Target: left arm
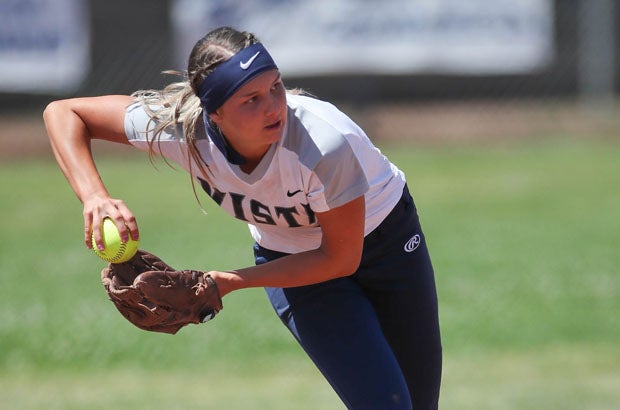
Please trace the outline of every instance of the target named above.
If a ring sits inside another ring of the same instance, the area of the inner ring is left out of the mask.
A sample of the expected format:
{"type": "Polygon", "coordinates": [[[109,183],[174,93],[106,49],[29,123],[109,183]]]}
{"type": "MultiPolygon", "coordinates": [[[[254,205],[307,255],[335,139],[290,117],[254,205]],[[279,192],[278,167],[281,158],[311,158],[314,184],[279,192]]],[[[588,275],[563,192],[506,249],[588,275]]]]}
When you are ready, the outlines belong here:
{"type": "Polygon", "coordinates": [[[356,271],[361,260],[364,237],[365,215],[365,200],[363,195],[344,205],[323,213],[317,213],[317,218],[322,230],[322,240],[320,246],[316,249],[286,256],[261,265],[225,272],[215,271],[209,272],[216,282],[222,297],[226,294],[239,289],[253,287],[293,287],[313,284],[336,278],[350,275],[356,271]]]}

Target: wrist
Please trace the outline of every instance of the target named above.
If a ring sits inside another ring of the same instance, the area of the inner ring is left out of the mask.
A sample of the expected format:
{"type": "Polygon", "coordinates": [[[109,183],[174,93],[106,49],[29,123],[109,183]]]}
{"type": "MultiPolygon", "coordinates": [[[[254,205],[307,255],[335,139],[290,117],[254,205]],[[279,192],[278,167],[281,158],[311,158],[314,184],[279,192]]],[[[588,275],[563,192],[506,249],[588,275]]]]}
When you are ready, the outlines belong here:
{"type": "Polygon", "coordinates": [[[111,198],[109,194],[105,188],[97,188],[99,189],[94,189],[86,191],[81,192],[78,196],[81,202],[84,204],[90,201],[96,200],[109,199],[111,198]]]}
{"type": "Polygon", "coordinates": [[[231,271],[211,271],[206,274],[210,275],[215,282],[217,286],[219,294],[223,298],[227,294],[233,291],[241,288],[241,279],[235,272],[231,271]]]}

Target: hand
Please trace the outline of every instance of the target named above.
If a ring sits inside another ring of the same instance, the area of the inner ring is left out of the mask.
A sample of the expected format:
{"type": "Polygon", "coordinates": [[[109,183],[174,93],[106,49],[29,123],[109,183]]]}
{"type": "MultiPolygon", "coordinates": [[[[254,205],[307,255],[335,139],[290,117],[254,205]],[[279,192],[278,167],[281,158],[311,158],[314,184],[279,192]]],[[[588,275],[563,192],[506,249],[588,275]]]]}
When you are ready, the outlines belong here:
{"type": "Polygon", "coordinates": [[[101,235],[101,227],[103,219],[108,217],[114,221],[120,234],[121,239],[124,243],[129,240],[129,236],[135,240],[139,240],[139,231],[135,217],[122,200],[118,199],[114,199],[107,196],[93,196],[84,202],[83,214],[84,220],[84,239],[86,246],[90,249],[92,248],[91,237],[91,233],[93,234],[96,246],[101,250],[104,248],[101,235]]]}

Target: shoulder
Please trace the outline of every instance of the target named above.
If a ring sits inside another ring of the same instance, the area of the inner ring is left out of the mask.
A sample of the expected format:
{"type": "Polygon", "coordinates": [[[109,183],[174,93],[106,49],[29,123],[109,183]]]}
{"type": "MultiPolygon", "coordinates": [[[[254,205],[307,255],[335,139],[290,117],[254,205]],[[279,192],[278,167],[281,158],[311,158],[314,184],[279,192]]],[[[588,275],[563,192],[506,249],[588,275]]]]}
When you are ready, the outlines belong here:
{"type": "Polygon", "coordinates": [[[153,117],[146,109],[142,103],[136,101],[126,108],[124,121],[125,131],[129,141],[136,140],[142,140],[146,139],[147,135],[156,128],[157,124],[153,117]]]}
{"type": "Polygon", "coordinates": [[[328,125],[333,128],[345,131],[355,126],[355,123],[344,113],[332,103],[309,96],[303,95],[289,94],[287,97],[287,103],[289,108],[300,121],[306,126],[313,126],[328,125]]]}
{"type": "MultiPolygon", "coordinates": [[[[172,140],[176,141],[180,140],[184,140],[183,125],[181,122],[176,122],[169,108],[159,105],[148,105],[141,101],[137,101],[126,107],[124,123],[126,134],[129,140],[143,140],[155,137],[160,141],[172,140]]],[[[196,123],[195,140],[206,139],[206,134],[201,116],[196,123]]]]}
{"type": "Polygon", "coordinates": [[[287,100],[288,107],[287,130],[282,147],[296,153],[300,156],[322,157],[345,149],[350,145],[348,139],[358,137],[363,133],[355,123],[345,114],[332,104],[315,98],[301,95],[288,95],[287,100]]]}

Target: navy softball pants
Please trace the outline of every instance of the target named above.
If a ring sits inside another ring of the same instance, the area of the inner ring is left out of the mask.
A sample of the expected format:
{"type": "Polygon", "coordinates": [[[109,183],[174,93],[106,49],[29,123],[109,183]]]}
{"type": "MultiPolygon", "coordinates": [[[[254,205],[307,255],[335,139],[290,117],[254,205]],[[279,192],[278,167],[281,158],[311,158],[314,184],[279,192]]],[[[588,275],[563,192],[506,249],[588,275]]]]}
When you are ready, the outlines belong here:
{"type": "MultiPolygon", "coordinates": [[[[382,224],[365,238],[361,265],[353,275],[312,285],[290,288],[266,288],[267,294],[276,312],[349,409],[387,410],[396,409],[437,409],[441,378],[442,356],[434,273],[413,200],[405,186],[402,198],[382,224]]],[[[256,265],[287,255],[254,245],[256,265]]]]}

